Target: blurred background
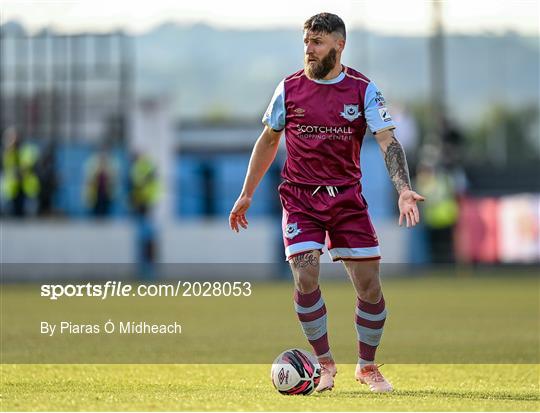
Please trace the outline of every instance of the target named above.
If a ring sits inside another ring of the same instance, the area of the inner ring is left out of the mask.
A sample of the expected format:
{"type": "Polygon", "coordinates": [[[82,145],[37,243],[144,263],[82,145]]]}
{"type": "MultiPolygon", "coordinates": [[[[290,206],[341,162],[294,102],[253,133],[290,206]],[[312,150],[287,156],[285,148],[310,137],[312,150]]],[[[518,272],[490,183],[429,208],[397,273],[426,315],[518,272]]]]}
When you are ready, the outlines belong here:
{"type": "Polygon", "coordinates": [[[241,189],[251,150],[263,127],[260,120],[279,81],[303,66],[302,24],[311,15],[326,10],[340,15],[347,25],[348,37],[343,63],[371,77],[383,91],[407,155],[415,188],[428,198],[422,208],[423,224],[412,230],[397,227],[396,195],[373,137],[367,135],[362,150],[363,187],[381,243],[385,264],[535,265],[540,262],[539,7],[537,1],[460,1],[446,2],[350,1],[331,8],[324,2],[294,5],[279,0],[268,10],[238,2],[179,2],[156,0],[149,4],[133,6],[130,2],[77,1],[3,1],[1,7],[1,59],[0,70],[2,151],[1,166],[1,244],[4,279],[34,279],[46,276],[35,264],[54,264],[51,278],[136,276],[149,279],[168,276],[157,264],[198,263],[265,263],[264,270],[236,269],[234,274],[264,278],[287,276],[281,237],[281,209],[276,190],[285,147],[257,190],[249,215],[250,230],[235,235],[228,228],[227,215],[241,189]]]}

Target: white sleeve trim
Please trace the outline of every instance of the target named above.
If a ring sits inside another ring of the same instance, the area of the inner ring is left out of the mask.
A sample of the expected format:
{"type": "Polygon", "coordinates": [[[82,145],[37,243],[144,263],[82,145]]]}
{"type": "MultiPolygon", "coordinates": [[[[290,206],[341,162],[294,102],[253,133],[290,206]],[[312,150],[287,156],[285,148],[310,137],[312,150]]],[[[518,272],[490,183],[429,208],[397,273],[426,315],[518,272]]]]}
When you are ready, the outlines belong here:
{"type": "Polygon", "coordinates": [[[285,125],[285,100],[284,81],[282,80],[278,85],[275,90],[274,94],[264,115],[262,119],[263,124],[277,131],[284,129],[285,125]]]}

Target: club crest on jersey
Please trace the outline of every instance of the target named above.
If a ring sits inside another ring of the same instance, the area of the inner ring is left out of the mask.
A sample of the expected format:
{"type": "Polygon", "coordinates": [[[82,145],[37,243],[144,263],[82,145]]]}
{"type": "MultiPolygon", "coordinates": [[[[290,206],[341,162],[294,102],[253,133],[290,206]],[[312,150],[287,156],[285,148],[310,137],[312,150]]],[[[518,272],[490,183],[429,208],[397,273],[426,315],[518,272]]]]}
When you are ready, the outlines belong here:
{"type": "Polygon", "coordinates": [[[285,229],[285,237],[289,239],[292,239],[301,233],[301,229],[298,228],[298,224],[296,223],[287,224],[287,225],[285,229]]]}
{"type": "Polygon", "coordinates": [[[345,104],[343,112],[340,113],[340,115],[351,122],[361,116],[361,114],[358,109],[358,105],[349,104],[349,105],[345,104]]]}

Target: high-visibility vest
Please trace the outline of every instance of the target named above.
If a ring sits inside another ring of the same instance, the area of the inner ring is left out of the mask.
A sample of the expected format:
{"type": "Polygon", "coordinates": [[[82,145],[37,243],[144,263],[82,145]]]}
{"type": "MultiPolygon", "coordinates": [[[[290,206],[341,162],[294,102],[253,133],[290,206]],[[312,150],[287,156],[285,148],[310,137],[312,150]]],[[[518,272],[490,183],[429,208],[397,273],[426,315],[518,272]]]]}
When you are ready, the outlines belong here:
{"type": "Polygon", "coordinates": [[[453,226],[457,221],[459,213],[458,204],[455,197],[455,188],[451,176],[441,172],[423,173],[418,176],[418,186],[419,192],[426,196],[426,200],[423,206],[424,218],[427,226],[436,229],[441,229],[453,226]]]}
{"type": "Polygon", "coordinates": [[[132,185],[132,200],[136,206],[149,206],[154,204],[158,200],[160,188],[159,181],[157,177],[157,170],[155,165],[146,157],[139,157],[133,164],[130,171],[130,177],[132,185]]]}
{"type": "Polygon", "coordinates": [[[40,182],[34,170],[39,156],[39,152],[36,146],[29,144],[24,144],[20,147],[7,147],[2,154],[3,160],[2,193],[8,201],[15,199],[21,191],[29,198],[36,198],[40,190],[40,182]]]}

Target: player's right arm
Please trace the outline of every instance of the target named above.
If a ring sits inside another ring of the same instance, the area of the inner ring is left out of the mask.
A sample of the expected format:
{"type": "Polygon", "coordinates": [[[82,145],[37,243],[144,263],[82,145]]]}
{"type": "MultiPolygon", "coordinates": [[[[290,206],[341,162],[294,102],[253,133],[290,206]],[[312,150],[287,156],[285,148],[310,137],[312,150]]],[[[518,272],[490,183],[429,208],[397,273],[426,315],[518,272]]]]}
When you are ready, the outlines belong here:
{"type": "Polygon", "coordinates": [[[234,232],[239,232],[239,225],[245,229],[247,228],[248,224],[245,214],[251,204],[252,198],[255,190],[272,163],[276,156],[282,131],[276,131],[267,125],[255,143],[251,156],[242,191],[235,203],[230,213],[229,220],[230,227],[234,232]]]}

